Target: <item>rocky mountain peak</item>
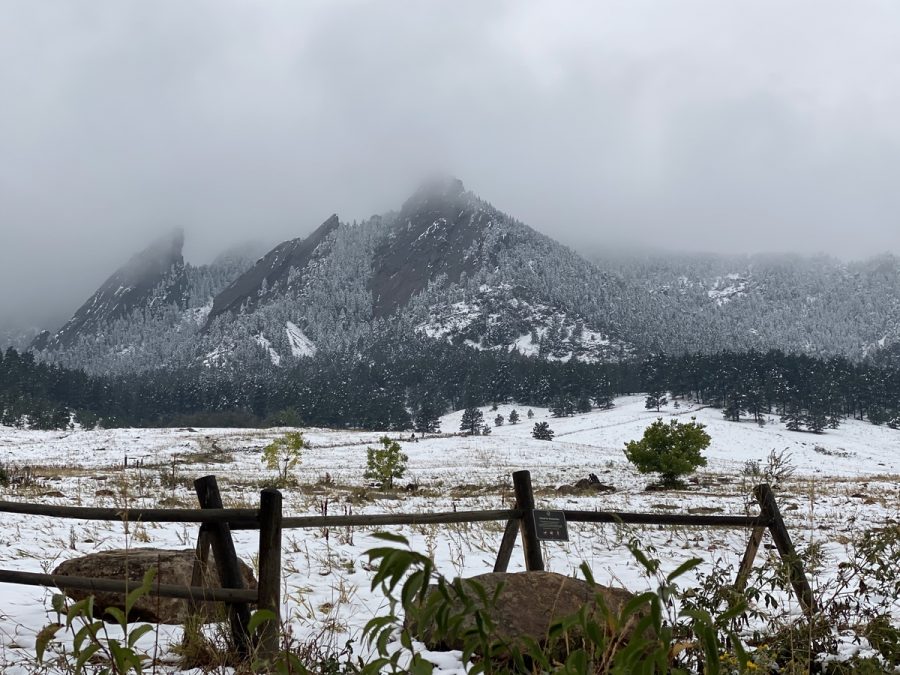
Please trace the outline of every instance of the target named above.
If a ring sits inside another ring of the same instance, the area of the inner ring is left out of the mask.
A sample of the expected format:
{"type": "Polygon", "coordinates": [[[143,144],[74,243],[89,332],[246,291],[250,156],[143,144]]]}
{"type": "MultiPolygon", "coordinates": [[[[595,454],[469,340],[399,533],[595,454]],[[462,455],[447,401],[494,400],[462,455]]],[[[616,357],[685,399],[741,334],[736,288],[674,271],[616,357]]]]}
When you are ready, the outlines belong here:
{"type": "Polygon", "coordinates": [[[159,239],[133,257],[104,282],[98,290],[80,307],[69,321],[55,334],[43,333],[37,337],[31,348],[40,350],[72,345],[82,335],[88,335],[99,326],[126,316],[141,306],[151,311],[172,304],[183,306],[186,300],[187,287],[183,257],[184,231],[178,227],[159,239]]]}
{"type": "Polygon", "coordinates": [[[286,291],[291,284],[301,285],[308,266],[331,233],[339,227],[340,223],[337,215],[333,214],[308,236],[285,241],[261,258],[249,269],[236,279],[215,298],[207,322],[207,326],[217,317],[226,313],[250,312],[267,300],[269,296],[286,291]]]}
{"type": "Polygon", "coordinates": [[[465,192],[464,183],[456,177],[442,175],[431,177],[420,186],[403,205],[401,213],[412,213],[425,207],[457,202],[465,192]]]}

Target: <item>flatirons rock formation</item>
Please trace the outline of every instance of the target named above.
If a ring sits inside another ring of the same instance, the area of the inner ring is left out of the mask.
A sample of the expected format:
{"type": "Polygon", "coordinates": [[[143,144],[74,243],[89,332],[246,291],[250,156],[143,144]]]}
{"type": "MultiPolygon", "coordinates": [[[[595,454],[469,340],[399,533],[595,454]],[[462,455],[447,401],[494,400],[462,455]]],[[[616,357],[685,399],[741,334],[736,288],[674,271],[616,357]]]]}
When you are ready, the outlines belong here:
{"type": "Polygon", "coordinates": [[[79,336],[97,332],[112,321],[126,317],[139,308],[151,311],[170,305],[182,307],[186,304],[187,282],[182,251],[184,236],[182,230],[176,230],[170,235],[159,240],[133,257],[104,282],[98,290],[78,309],[70,320],[54,334],[45,331],[38,336],[32,344],[32,348],[36,350],[62,348],[73,345],[79,336]]]}
{"type": "Polygon", "coordinates": [[[376,339],[445,341],[481,350],[511,351],[546,360],[614,361],[649,352],[677,353],[777,348],[819,355],[844,354],[853,360],[884,351],[900,341],[900,262],[890,256],[849,265],[826,259],[710,256],[614,259],[597,255],[594,263],[493,207],[451,177],[426,183],[397,210],[351,225],[332,215],[307,235],[283,242],[261,257],[229,254],[208,265],[193,266],[182,261],[180,232],[152,245],[117,271],[58,332],[42,334],[31,344],[38,357],[94,372],[127,373],[163,367],[199,366],[255,369],[288,366],[297,360],[335,352],[359,351],[376,339]]]}
{"type": "Polygon", "coordinates": [[[296,238],[278,245],[216,296],[208,319],[208,323],[224,313],[251,312],[257,307],[279,295],[301,286],[304,281],[304,274],[317,250],[340,224],[337,215],[333,215],[306,238],[296,238]]]}

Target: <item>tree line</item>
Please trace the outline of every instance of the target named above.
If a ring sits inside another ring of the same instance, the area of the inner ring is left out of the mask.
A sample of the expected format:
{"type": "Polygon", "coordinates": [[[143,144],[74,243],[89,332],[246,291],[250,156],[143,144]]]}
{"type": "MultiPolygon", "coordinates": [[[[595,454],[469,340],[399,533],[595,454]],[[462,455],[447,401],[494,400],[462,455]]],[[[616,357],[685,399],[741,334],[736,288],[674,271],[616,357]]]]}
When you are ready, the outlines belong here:
{"type": "Polygon", "coordinates": [[[123,376],[92,375],[35,360],[31,354],[10,349],[0,355],[0,424],[45,429],[103,426],[319,426],[381,430],[433,430],[437,419],[448,411],[511,401],[524,406],[548,407],[558,417],[613,405],[615,397],[645,391],[651,404],[661,407],[668,396],[721,408],[726,419],[763,421],[775,414],[791,429],[821,431],[849,417],[900,427],[900,367],[894,364],[854,363],[842,358],[821,359],[774,350],[674,356],[660,354],[622,363],[551,362],[502,351],[481,351],[440,341],[422,340],[381,340],[362,350],[316,355],[287,368],[267,367],[220,369],[201,366],[158,370],[123,376]]]}
{"type": "Polygon", "coordinates": [[[842,419],[849,418],[900,428],[900,367],[892,363],[852,362],[842,357],[823,359],[801,354],[787,354],[778,350],[751,352],[721,352],[710,355],[701,354],[673,356],[658,354],[646,358],[641,366],[640,380],[647,395],[647,407],[659,409],[669,394],[676,399],[688,399],[721,409],[725,418],[734,421],[749,419],[761,424],[774,414],[790,429],[820,433],[827,428],[836,428],[842,419]]]}

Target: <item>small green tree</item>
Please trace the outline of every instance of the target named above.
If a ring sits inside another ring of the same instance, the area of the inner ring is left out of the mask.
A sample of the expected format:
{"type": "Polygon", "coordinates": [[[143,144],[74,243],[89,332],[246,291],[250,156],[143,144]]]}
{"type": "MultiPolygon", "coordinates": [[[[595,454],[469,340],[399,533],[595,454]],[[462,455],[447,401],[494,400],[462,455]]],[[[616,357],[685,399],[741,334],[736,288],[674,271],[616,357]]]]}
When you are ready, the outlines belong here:
{"type": "Polygon", "coordinates": [[[680,487],[684,485],[680,477],[691,473],[701,466],[706,466],[707,461],[700,452],[708,447],[711,440],[709,435],[704,431],[705,425],[699,424],[693,416],[690,423],[681,423],[674,419],[667,424],[660,417],[646,429],[641,440],[626,442],[624,451],[627,458],[637,469],[640,473],[660,473],[660,486],[667,487],[680,487]]]}
{"type": "Polygon", "coordinates": [[[380,481],[382,488],[393,488],[393,480],[402,478],[406,471],[408,456],[401,451],[401,447],[398,443],[385,436],[379,439],[382,447],[378,448],[367,447],[367,469],[364,475],[366,479],[380,481]]]}
{"type": "Polygon", "coordinates": [[[309,447],[301,432],[288,432],[263,448],[262,460],[268,469],[277,471],[277,487],[285,487],[296,483],[296,478],[292,476],[292,472],[302,462],[302,450],[309,447]]]}
{"type": "Polygon", "coordinates": [[[518,412],[514,409],[510,412],[509,417],[509,423],[511,424],[515,424],[518,422],[520,418],[518,412]]]}
{"type": "Polygon", "coordinates": [[[504,423],[504,419],[503,415],[499,414],[494,419],[495,426],[502,426],[504,423]]]}

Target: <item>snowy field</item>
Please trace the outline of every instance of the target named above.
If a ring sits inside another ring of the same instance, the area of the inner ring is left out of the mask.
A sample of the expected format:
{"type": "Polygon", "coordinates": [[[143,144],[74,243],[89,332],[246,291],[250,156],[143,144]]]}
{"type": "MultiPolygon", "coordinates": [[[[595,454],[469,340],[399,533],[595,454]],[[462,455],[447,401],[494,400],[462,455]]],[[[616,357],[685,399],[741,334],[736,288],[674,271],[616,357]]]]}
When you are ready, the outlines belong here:
{"type": "MultiPolygon", "coordinates": [[[[788,452],[796,471],[781,490],[781,507],[797,546],[820,541],[834,561],[842,558],[853,532],[900,520],[900,432],[851,419],[822,435],[787,431],[775,417],[761,427],[752,422],[726,423],[719,410],[668,405],[661,414],[644,410],[642,397],[618,398],[615,408],[556,420],[537,407],[533,421],[526,418],[527,407],[518,407],[519,424],[492,427],[497,412],[507,418],[513,406],[483,410],[493,433],[477,437],[448,436],[401,442],[410,462],[404,483],[418,483],[417,492],[382,493],[365,485],[366,446],[376,444],[379,433],[304,429],[311,444],[297,473],[301,486],[284,491],[286,515],[320,514],[326,501],[329,514],[432,511],[512,507],[511,472],[530,469],[539,507],[633,511],[746,513],[753,479],[744,474],[747,461],[765,462],[771,450],[788,452]],[[649,477],[638,475],[623,457],[623,443],[638,438],[657,415],[704,422],[712,439],[706,466],[686,491],[644,492],[649,477]],[[598,496],[560,495],[555,488],[588,476],[592,472],[617,492],[598,496]],[[550,443],[529,436],[534,421],[548,420],[557,437],[550,443]]],[[[284,430],[186,429],[130,429],[41,433],[0,427],[0,464],[15,470],[29,465],[36,479],[32,485],[2,488],[2,499],[84,506],[195,507],[192,479],[211,473],[217,475],[226,506],[256,506],[260,485],[273,474],[261,464],[261,448],[284,430]]],[[[385,608],[384,598],[369,591],[372,571],[365,566],[363,552],[377,543],[366,528],[335,528],[326,535],[321,529],[284,531],[284,615],[298,637],[328,632],[339,647],[353,637],[358,650],[361,626],[385,608]]],[[[628,531],[617,526],[570,524],[570,542],[544,544],[547,569],[570,574],[586,561],[598,582],[640,591],[648,585],[622,544],[636,532],[670,570],[691,556],[736,565],[745,547],[747,531],[651,527],[628,531]]],[[[196,526],[176,524],[145,524],[125,533],[124,525],[0,514],[0,568],[37,572],[50,571],[63,560],[99,550],[129,546],[192,548],[196,538],[196,526]]],[[[502,522],[459,526],[420,526],[391,528],[434,557],[440,572],[449,577],[480,574],[492,569],[503,526],[502,522]]],[[[55,618],[47,589],[0,584],[0,666],[4,673],[34,673],[35,632],[55,618]]],[[[180,640],[180,628],[166,626],[142,639],[140,646],[159,655],[159,673],[179,670],[168,646],[180,640]]],[[[239,556],[254,565],[256,532],[235,532],[239,556]]],[[[453,654],[435,656],[444,673],[463,672],[453,654]]],[[[442,418],[443,432],[458,430],[461,411],[442,418]]],[[[509,571],[523,570],[521,548],[516,547],[509,571]]],[[[825,570],[813,579],[814,585],[825,581],[825,570]]]]}

